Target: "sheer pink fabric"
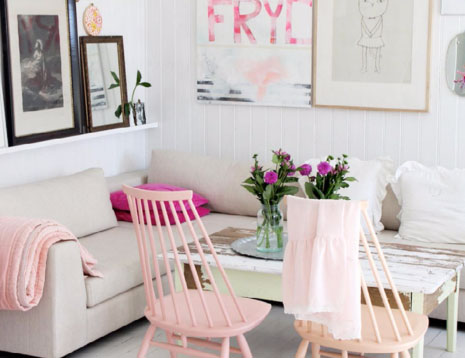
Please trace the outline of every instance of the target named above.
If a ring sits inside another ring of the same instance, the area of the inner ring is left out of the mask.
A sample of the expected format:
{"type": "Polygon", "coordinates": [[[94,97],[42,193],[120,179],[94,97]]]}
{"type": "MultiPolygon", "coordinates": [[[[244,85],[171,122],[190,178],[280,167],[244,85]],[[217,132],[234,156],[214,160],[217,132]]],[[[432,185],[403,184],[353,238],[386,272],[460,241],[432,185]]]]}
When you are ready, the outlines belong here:
{"type": "Polygon", "coordinates": [[[283,299],[286,313],[295,315],[296,319],[312,321],[326,325],[329,332],[337,339],[357,339],[361,337],[361,287],[359,261],[360,217],[360,201],[311,200],[294,197],[288,197],[288,222],[289,242],[286,248],[283,271],[283,299]]]}

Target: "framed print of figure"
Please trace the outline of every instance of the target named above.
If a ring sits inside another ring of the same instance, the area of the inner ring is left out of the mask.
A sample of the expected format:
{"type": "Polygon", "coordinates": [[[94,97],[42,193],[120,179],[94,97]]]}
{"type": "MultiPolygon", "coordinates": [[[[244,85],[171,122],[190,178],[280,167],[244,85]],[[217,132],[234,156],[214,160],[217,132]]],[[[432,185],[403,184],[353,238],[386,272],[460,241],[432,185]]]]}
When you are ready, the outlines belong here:
{"type": "Polygon", "coordinates": [[[81,130],[82,103],[75,0],[43,0],[39,1],[21,0],[0,0],[0,10],[4,51],[3,65],[5,86],[5,109],[8,137],[10,146],[79,134],[81,130]]]}
{"type": "Polygon", "coordinates": [[[315,18],[314,25],[314,35],[313,102],[315,106],[384,110],[413,111],[423,112],[428,111],[429,101],[430,47],[432,6],[430,0],[315,0],[314,5],[315,18]]]}

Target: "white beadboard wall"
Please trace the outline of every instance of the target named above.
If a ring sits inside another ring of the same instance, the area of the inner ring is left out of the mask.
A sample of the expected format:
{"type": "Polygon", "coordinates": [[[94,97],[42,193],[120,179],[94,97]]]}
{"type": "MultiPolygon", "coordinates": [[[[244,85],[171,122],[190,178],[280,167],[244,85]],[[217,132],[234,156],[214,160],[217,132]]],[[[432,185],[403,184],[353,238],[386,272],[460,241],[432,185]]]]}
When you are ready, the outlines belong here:
{"type": "Polygon", "coordinates": [[[465,167],[465,98],[460,98],[452,94],[445,84],[445,56],[449,42],[456,34],[465,31],[465,17],[455,16],[440,16],[440,1],[436,0],[434,7],[432,36],[431,107],[427,114],[326,109],[302,109],[247,106],[207,105],[197,103],[194,86],[196,79],[196,0],[162,0],[149,2],[147,15],[148,33],[148,74],[155,86],[148,99],[148,111],[161,124],[161,129],[150,137],[148,149],[162,148],[196,152],[216,156],[248,160],[254,152],[269,158],[271,149],[282,147],[291,153],[300,161],[313,157],[344,153],[366,159],[382,156],[389,156],[398,164],[408,160],[416,160],[429,165],[440,165],[448,167],[465,167]]]}
{"type": "MultiPolygon", "coordinates": [[[[102,167],[108,177],[123,172],[145,168],[147,164],[146,157],[146,146],[147,132],[142,131],[98,138],[77,142],[13,153],[0,154],[0,187],[14,185],[41,180],[57,176],[71,174],[92,167],[102,167]]],[[[104,21],[102,35],[122,35],[124,39],[127,75],[128,79],[128,91],[132,90],[135,80],[137,69],[146,74],[146,4],[152,0],[114,0],[110,1],[93,1],[101,9],[104,21]]],[[[81,0],[77,5],[77,12],[80,35],[85,35],[82,24],[82,15],[84,10],[92,1],[88,0],[81,0]]],[[[137,94],[143,101],[145,97],[143,90],[137,94]]],[[[154,121],[149,115],[149,120],[154,121]]]]}

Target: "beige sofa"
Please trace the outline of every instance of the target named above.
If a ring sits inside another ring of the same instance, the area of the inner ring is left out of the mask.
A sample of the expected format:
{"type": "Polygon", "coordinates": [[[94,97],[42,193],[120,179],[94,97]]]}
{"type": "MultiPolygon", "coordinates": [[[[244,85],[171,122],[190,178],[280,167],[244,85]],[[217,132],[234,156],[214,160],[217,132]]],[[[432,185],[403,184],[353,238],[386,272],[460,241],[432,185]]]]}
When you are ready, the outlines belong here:
{"type": "MultiPolygon", "coordinates": [[[[211,233],[229,226],[254,228],[259,204],[254,198],[238,186],[248,173],[249,164],[209,158],[183,153],[154,151],[149,170],[123,174],[116,177],[104,179],[102,170],[93,169],[75,175],[17,187],[0,189],[0,215],[19,215],[52,218],[64,224],[79,237],[81,242],[99,262],[97,268],[104,274],[105,278],[87,278],[83,277],[77,244],[69,242],[56,244],[51,248],[48,258],[44,295],[39,305],[29,312],[0,311],[0,351],[12,352],[47,358],[61,357],[89,343],[142,317],[145,301],[136,242],[131,223],[116,222],[109,203],[109,192],[119,190],[122,184],[137,185],[147,181],[167,183],[192,189],[208,198],[213,212],[203,219],[207,230],[211,233]]],[[[392,241],[399,223],[394,218],[399,209],[391,192],[385,201],[383,221],[387,229],[380,236],[383,241],[392,241]]],[[[465,322],[465,300],[461,298],[459,319],[465,322]]],[[[445,310],[442,306],[432,316],[445,319],[445,310]]]]}

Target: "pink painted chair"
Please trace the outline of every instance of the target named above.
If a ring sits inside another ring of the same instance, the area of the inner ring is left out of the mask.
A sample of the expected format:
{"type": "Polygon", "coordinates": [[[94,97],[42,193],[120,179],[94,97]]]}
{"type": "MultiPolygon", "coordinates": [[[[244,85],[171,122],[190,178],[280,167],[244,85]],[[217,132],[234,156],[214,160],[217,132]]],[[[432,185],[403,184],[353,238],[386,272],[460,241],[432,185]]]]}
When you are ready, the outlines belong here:
{"type": "Polygon", "coordinates": [[[359,358],[366,353],[381,354],[390,354],[391,358],[410,358],[409,350],[422,341],[428,328],[428,316],[405,311],[397,289],[391,275],[384,255],[370,220],[367,213],[367,203],[362,201],[361,206],[362,214],[370,233],[376,254],[380,262],[386,278],[391,288],[397,308],[392,308],[382,283],[381,276],[374,259],[373,254],[363,230],[360,231],[360,238],[369,262],[372,274],[377,284],[378,291],[384,305],[380,307],[373,306],[369,291],[362,270],[361,285],[363,296],[366,304],[362,304],[362,338],[358,340],[337,340],[329,333],[326,326],[309,321],[296,321],[294,327],[301,337],[302,341],[296,354],[296,358],[305,358],[310,342],[311,344],[312,358],[328,357],[333,358],[359,358]],[[324,351],[322,347],[331,348],[341,352],[339,353],[324,351]]]}
{"type": "Polygon", "coordinates": [[[244,334],[259,325],[268,314],[271,308],[269,304],[254,300],[236,297],[224,270],[219,261],[209,237],[192,201],[193,191],[165,192],[147,191],[124,186],[123,190],[127,195],[138,243],[147,303],[145,314],[150,324],[137,357],[144,358],[150,346],[160,347],[169,350],[171,358],[176,358],[177,354],[208,358],[229,358],[230,353],[239,353],[244,358],[253,358],[244,334]],[[155,223],[151,222],[149,206],[161,209],[165,223],[169,223],[168,207],[174,217],[176,230],[186,253],[196,286],[196,290],[189,290],[183,275],[180,275],[181,291],[176,293],[174,279],[167,253],[170,249],[174,254],[174,264],[178,272],[182,272],[181,262],[179,257],[173,228],[168,225],[163,229],[158,211],[154,209],[155,223]],[[186,220],[190,235],[198,251],[213,291],[203,291],[198,274],[193,262],[186,236],[180,223],[174,204],[179,205],[186,220]],[[207,261],[194,227],[196,222],[204,238],[230,294],[221,294],[207,261]],[[164,291],[161,275],[162,270],[159,261],[160,255],[167,275],[169,293],[164,291]],[[157,329],[164,330],[167,343],[152,340],[157,329]],[[188,345],[201,347],[219,351],[219,355],[192,348],[188,345]],[[240,349],[229,346],[231,337],[236,337],[240,349]],[[189,219],[188,210],[191,210],[195,217],[194,222],[189,219]],[[155,272],[155,283],[158,295],[155,291],[152,272],[155,272]],[[213,338],[221,338],[221,343],[213,342],[213,338]],[[155,240],[154,228],[158,234],[155,240]],[[186,210],[185,201],[189,205],[186,210]],[[164,238],[167,231],[167,240],[164,238]]]}

